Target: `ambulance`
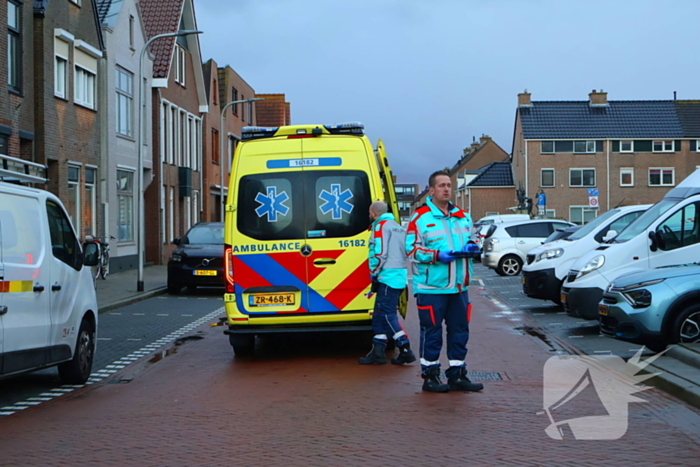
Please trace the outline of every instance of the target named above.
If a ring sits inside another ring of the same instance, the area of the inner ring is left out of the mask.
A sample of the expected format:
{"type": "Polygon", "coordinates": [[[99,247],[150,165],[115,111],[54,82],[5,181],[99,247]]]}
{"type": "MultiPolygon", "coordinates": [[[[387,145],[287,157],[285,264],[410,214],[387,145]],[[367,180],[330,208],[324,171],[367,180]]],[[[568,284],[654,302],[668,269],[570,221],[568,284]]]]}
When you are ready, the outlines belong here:
{"type": "MultiPolygon", "coordinates": [[[[390,168],[381,139],[374,150],[360,122],[331,125],[303,125],[272,127],[245,127],[234,156],[225,211],[225,305],[230,342],[236,355],[243,356],[254,353],[255,335],[293,332],[370,331],[374,303],[368,266],[369,206],[375,200],[385,200],[398,221],[398,210],[390,168]]],[[[404,292],[400,311],[405,314],[406,296],[404,292]]]]}
{"type": "Polygon", "coordinates": [[[57,365],[62,382],[72,384],[84,384],[91,372],[94,357],[98,315],[95,290],[90,268],[98,263],[97,245],[91,242],[82,247],[61,201],[49,192],[19,185],[24,181],[45,183],[45,179],[29,175],[24,171],[18,174],[3,167],[3,160],[14,166],[36,169],[36,164],[0,154],[0,377],[57,365]],[[17,183],[6,183],[9,178],[17,183]]]}

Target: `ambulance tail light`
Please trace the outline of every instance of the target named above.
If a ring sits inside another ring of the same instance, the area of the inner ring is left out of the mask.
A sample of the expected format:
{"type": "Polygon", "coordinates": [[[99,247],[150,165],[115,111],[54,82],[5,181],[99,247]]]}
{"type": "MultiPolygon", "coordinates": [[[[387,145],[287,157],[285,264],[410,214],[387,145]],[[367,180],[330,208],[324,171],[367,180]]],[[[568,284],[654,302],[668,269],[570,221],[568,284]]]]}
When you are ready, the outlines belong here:
{"type": "Polygon", "coordinates": [[[225,245],[224,254],[225,281],[225,293],[234,293],[235,287],[234,281],[233,258],[232,249],[231,245],[225,245]]]}

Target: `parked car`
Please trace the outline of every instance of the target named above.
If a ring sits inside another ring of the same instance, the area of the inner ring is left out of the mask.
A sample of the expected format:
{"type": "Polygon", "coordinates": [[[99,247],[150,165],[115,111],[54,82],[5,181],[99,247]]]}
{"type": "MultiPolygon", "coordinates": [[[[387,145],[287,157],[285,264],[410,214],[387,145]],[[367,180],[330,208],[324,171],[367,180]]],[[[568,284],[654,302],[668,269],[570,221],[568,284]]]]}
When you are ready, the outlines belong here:
{"type": "Polygon", "coordinates": [[[168,263],[167,289],[169,294],[178,294],[183,287],[194,289],[199,286],[205,286],[224,287],[224,267],[223,263],[224,247],[224,224],[220,222],[200,222],[191,227],[184,237],[174,239],[173,243],[177,245],[168,263]]]}
{"type": "MultiPolygon", "coordinates": [[[[542,240],[542,245],[547,245],[557,241],[567,239],[582,227],[578,225],[575,225],[570,227],[556,229],[552,234],[543,241],[542,240]]],[[[543,248],[541,247],[537,247],[536,249],[543,248]]],[[[532,252],[527,255],[529,256],[532,252]]]]}
{"type": "Polygon", "coordinates": [[[628,225],[643,213],[651,205],[637,205],[614,208],[598,216],[564,241],[553,243],[546,243],[528,253],[526,263],[523,267],[523,291],[528,297],[552,301],[561,305],[561,287],[572,264],[580,257],[598,246],[602,243],[613,238],[628,225]]]}
{"type": "Polygon", "coordinates": [[[490,268],[495,269],[498,274],[504,276],[513,276],[520,273],[527,254],[531,250],[541,245],[541,242],[551,235],[556,229],[570,227],[575,224],[558,220],[526,220],[501,223],[491,225],[485,239],[482,258],[482,264],[490,268]]]}
{"type": "Polygon", "coordinates": [[[496,223],[510,222],[517,221],[525,221],[530,220],[530,216],[526,214],[499,214],[497,215],[493,215],[485,216],[479,219],[474,225],[482,225],[486,224],[488,225],[496,223]]]}
{"type": "Polygon", "coordinates": [[[670,265],[685,263],[700,256],[700,170],[696,170],[679,184],[670,190],[663,199],[651,207],[628,226],[608,244],[602,245],[579,258],[572,266],[562,287],[562,299],[566,312],[573,316],[591,320],[598,320],[598,304],[602,298],[603,292],[611,281],[624,274],[670,265]]]}
{"type": "Polygon", "coordinates": [[[700,262],[659,268],[637,273],[626,274],[612,281],[605,292],[599,306],[599,319],[601,332],[615,338],[645,345],[655,351],[661,350],[668,344],[700,342],[700,262]]]}

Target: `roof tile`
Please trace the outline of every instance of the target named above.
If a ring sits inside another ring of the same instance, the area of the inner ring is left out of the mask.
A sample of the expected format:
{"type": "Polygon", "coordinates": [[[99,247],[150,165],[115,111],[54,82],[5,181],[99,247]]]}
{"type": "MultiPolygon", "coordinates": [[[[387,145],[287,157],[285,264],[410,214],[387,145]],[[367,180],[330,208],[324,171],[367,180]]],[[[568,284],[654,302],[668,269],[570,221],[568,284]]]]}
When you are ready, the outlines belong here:
{"type": "MultiPolygon", "coordinates": [[[[184,0],[141,0],[140,3],[143,22],[149,39],[160,34],[178,32],[184,0]]],[[[175,42],[175,37],[168,37],[155,41],[151,46],[151,50],[155,56],[153,71],[153,78],[164,78],[168,76],[172,53],[175,42]]]]}

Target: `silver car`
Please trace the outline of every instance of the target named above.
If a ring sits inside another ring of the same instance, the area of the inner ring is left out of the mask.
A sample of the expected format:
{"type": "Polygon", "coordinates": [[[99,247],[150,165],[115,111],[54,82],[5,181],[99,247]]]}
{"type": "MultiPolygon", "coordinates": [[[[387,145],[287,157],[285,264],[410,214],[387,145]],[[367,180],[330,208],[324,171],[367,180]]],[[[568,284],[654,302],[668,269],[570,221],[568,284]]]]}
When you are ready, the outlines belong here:
{"type": "Polygon", "coordinates": [[[537,219],[539,220],[514,221],[491,225],[484,241],[482,260],[482,264],[490,268],[495,269],[498,274],[504,276],[512,276],[520,274],[524,262],[529,251],[537,247],[557,229],[570,227],[575,224],[560,220],[555,220],[537,219]]]}

